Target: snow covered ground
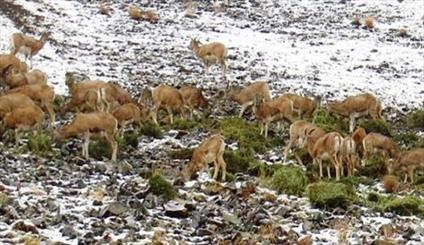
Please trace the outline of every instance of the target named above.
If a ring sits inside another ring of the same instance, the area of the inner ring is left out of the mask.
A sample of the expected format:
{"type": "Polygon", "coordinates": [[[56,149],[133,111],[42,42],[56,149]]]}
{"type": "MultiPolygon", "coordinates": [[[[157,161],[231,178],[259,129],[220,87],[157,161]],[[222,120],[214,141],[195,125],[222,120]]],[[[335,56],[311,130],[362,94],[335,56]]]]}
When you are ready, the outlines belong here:
{"type": "MultiPolygon", "coordinates": [[[[20,4],[40,19],[28,25],[37,37],[44,30],[53,31],[52,40],[34,60],[35,66],[47,72],[58,93],[65,93],[64,76],[65,71],[80,71],[90,76],[108,80],[118,80],[125,84],[151,85],[151,81],[176,83],[182,81],[197,82],[205,79],[200,65],[187,47],[191,37],[198,37],[204,41],[221,41],[229,47],[230,64],[229,79],[236,83],[247,83],[254,79],[268,80],[276,93],[286,90],[302,93],[320,95],[329,99],[339,99],[363,91],[369,91],[378,95],[386,106],[413,107],[420,105],[424,99],[424,55],[423,46],[424,30],[422,1],[379,0],[375,1],[319,1],[233,1],[228,8],[228,13],[213,13],[209,4],[199,3],[198,18],[184,18],[184,3],[153,3],[147,6],[158,9],[161,19],[158,25],[130,20],[127,15],[127,4],[120,2],[112,5],[113,11],[110,17],[97,14],[97,3],[84,1],[48,0],[37,1],[15,0],[15,4],[20,4]],[[353,27],[350,23],[353,16],[365,17],[369,15],[374,16],[377,25],[374,31],[353,27]],[[178,63],[193,68],[197,72],[187,77],[178,73],[178,63]],[[410,37],[402,38],[397,36],[398,28],[407,28],[410,37]],[[254,6],[246,10],[249,5],[254,6]]],[[[9,36],[20,28],[0,14],[1,35],[0,44],[3,51],[7,50],[9,36]]],[[[218,71],[214,70],[202,85],[222,86],[218,71]]]]}

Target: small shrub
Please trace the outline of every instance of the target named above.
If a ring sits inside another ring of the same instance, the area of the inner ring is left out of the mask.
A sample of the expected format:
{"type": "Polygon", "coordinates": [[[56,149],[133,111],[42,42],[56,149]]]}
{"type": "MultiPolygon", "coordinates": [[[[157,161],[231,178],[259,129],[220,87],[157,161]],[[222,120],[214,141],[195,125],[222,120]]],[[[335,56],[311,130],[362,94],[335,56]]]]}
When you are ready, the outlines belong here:
{"type": "Polygon", "coordinates": [[[360,168],[359,171],[359,175],[363,176],[367,176],[373,178],[377,178],[385,174],[386,174],[387,170],[386,165],[386,160],[383,156],[374,154],[369,157],[367,161],[365,166],[360,168]]]}
{"type": "Polygon", "coordinates": [[[326,132],[330,132],[334,131],[342,133],[342,132],[346,132],[348,131],[348,127],[347,123],[344,123],[342,119],[340,119],[333,115],[327,110],[324,108],[318,108],[314,113],[313,119],[313,123],[325,130],[326,132]]]}
{"type": "Polygon", "coordinates": [[[407,122],[408,126],[416,128],[422,130],[424,129],[424,109],[418,109],[408,115],[407,122]]]}
{"type": "Polygon", "coordinates": [[[171,183],[162,175],[158,172],[154,172],[150,179],[149,180],[150,190],[153,194],[164,197],[166,200],[170,200],[176,197],[176,191],[171,183]]]}
{"type": "Polygon", "coordinates": [[[385,175],[383,179],[383,184],[384,188],[387,193],[392,193],[397,191],[398,185],[398,181],[396,177],[397,176],[389,175],[385,175]]]}
{"type": "Polygon", "coordinates": [[[380,199],[380,195],[378,193],[374,192],[370,192],[367,196],[367,200],[371,202],[378,202],[380,199]]]}
{"type": "Polygon", "coordinates": [[[391,135],[392,137],[392,132],[391,128],[389,124],[382,120],[359,120],[358,125],[360,127],[364,128],[367,133],[373,132],[382,134],[390,137],[391,135]]]}
{"type": "Polygon", "coordinates": [[[284,142],[278,137],[270,137],[266,138],[262,135],[260,135],[260,130],[258,126],[254,123],[250,123],[240,118],[236,117],[230,117],[228,118],[224,118],[220,120],[205,120],[205,126],[215,131],[220,132],[226,139],[233,140],[238,142],[238,146],[241,151],[252,151],[261,154],[265,153],[269,147],[279,146],[284,142]]]}
{"type": "Polygon", "coordinates": [[[231,173],[244,172],[242,173],[247,172],[249,168],[252,164],[256,162],[256,161],[253,157],[253,155],[239,150],[232,151],[227,149],[224,153],[224,161],[226,162],[227,166],[227,171],[231,173]]]}
{"type": "Polygon", "coordinates": [[[392,212],[401,215],[409,216],[410,215],[417,215],[423,218],[424,214],[424,202],[420,199],[416,197],[412,196],[406,196],[402,198],[395,196],[390,196],[386,197],[380,198],[379,202],[377,206],[377,209],[384,212],[392,212]]]}
{"type": "Polygon", "coordinates": [[[401,37],[408,37],[408,35],[409,37],[408,32],[406,28],[400,28],[398,31],[398,35],[401,37]]]}
{"type": "Polygon", "coordinates": [[[355,191],[352,187],[342,183],[322,182],[319,182],[308,185],[307,190],[307,194],[312,205],[319,208],[335,208],[337,207],[346,208],[356,199],[356,195],[355,191]]]}
{"type": "Polygon", "coordinates": [[[364,24],[366,28],[371,29],[375,27],[375,23],[374,18],[370,17],[366,17],[364,20],[364,24]]]}
{"type": "Polygon", "coordinates": [[[140,134],[151,137],[159,139],[163,137],[163,134],[161,130],[157,125],[150,123],[144,123],[140,129],[140,134]]]}
{"type": "Polygon", "coordinates": [[[170,124],[164,127],[168,129],[183,130],[187,130],[195,128],[196,127],[200,124],[194,121],[188,120],[176,119],[173,124],[170,124]]]}
{"type": "Polygon", "coordinates": [[[194,149],[192,148],[185,148],[187,149],[174,150],[168,151],[168,156],[172,158],[173,159],[191,159],[194,149]]]}
{"type": "Polygon", "coordinates": [[[394,141],[398,143],[400,145],[402,145],[409,149],[411,148],[418,147],[419,147],[420,142],[424,140],[423,138],[418,136],[416,133],[410,132],[406,132],[402,133],[399,133],[394,135],[393,137],[394,141]]]}
{"type": "Polygon", "coordinates": [[[53,109],[55,112],[59,112],[63,107],[65,102],[65,97],[62,95],[55,95],[55,97],[53,103],[53,109]]]}
{"type": "Polygon", "coordinates": [[[300,195],[304,192],[307,182],[305,174],[303,170],[297,167],[282,167],[273,174],[271,183],[271,187],[276,190],[280,192],[285,193],[292,195],[300,195]]]}
{"type": "Polygon", "coordinates": [[[4,208],[8,206],[9,202],[9,199],[7,195],[1,192],[0,193],[0,208],[4,208]]]}
{"type": "Polygon", "coordinates": [[[91,138],[89,148],[89,156],[92,157],[97,160],[101,160],[104,158],[110,158],[110,157],[112,153],[112,147],[104,137],[96,136],[91,138]]]}
{"type": "Polygon", "coordinates": [[[250,167],[249,165],[248,173],[251,175],[257,176],[263,178],[269,178],[279,169],[283,167],[282,165],[275,165],[277,164],[269,165],[265,163],[261,162],[254,161],[256,162],[251,162],[250,167]]]}
{"type": "Polygon", "coordinates": [[[36,154],[44,154],[48,153],[52,151],[50,136],[45,133],[39,132],[35,132],[37,133],[33,133],[29,134],[27,145],[28,150],[36,154]]]}
{"type": "Polygon", "coordinates": [[[120,147],[125,148],[129,146],[135,148],[137,148],[139,143],[138,138],[139,135],[137,131],[135,129],[134,131],[126,132],[125,131],[123,139],[120,140],[119,145],[120,147]]]}
{"type": "Polygon", "coordinates": [[[370,185],[373,183],[373,180],[364,176],[354,176],[356,175],[352,176],[346,177],[341,180],[341,182],[352,186],[358,186],[359,184],[370,185]]]}

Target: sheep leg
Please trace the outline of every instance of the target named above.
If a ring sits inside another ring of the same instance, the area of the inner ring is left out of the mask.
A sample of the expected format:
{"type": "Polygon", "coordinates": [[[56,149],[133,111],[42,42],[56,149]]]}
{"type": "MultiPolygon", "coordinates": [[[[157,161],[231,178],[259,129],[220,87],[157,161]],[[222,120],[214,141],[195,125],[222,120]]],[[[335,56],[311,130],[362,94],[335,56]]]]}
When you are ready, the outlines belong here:
{"type": "Polygon", "coordinates": [[[170,123],[173,124],[174,120],[173,119],[173,113],[170,107],[167,107],[167,111],[169,115],[170,119],[170,123]]]}
{"type": "Polygon", "coordinates": [[[115,139],[115,135],[114,134],[110,135],[112,134],[107,134],[105,135],[107,140],[110,144],[112,148],[112,152],[111,161],[115,162],[117,160],[117,156],[118,144],[115,139]]]}
{"type": "Polygon", "coordinates": [[[294,152],[294,155],[298,163],[303,166],[304,165],[303,162],[299,156],[297,152],[294,152]]]}
{"type": "Polygon", "coordinates": [[[226,177],[226,163],[223,158],[223,154],[224,153],[218,155],[218,161],[221,167],[222,171],[222,181],[225,181],[226,177]]]}
{"type": "Polygon", "coordinates": [[[320,178],[324,177],[323,176],[323,172],[322,161],[320,158],[318,161],[319,166],[319,170],[320,178]]]}
{"type": "Polygon", "coordinates": [[[18,133],[19,129],[17,127],[14,131],[15,145],[18,145],[19,141],[19,131],[18,133]]]}
{"type": "Polygon", "coordinates": [[[85,141],[83,147],[83,156],[87,159],[89,159],[89,146],[90,138],[90,134],[91,133],[87,132],[85,134],[85,141]]]}
{"type": "Polygon", "coordinates": [[[288,153],[292,146],[292,141],[294,140],[290,139],[288,144],[284,150],[284,151],[283,155],[284,153],[283,163],[286,163],[287,159],[288,153]]]}
{"type": "Polygon", "coordinates": [[[343,169],[343,167],[340,161],[338,160],[337,155],[334,155],[333,158],[333,164],[335,168],[336,174],[336,179],[337,181],[340,180],[340,172],[343,172],[342,167],[343,169]]]}
{"type": "Polygon", "coordinates": [[[55,120],[55,113],[51,104],[50,105],[46,105],[45,107],[49,115],[50,121],[50,127],[53,127],[55,120]]]}
{"type": "Polygon", "coordinates": [[[221,65],[223,72],[223,76],[224,80],[227,80],[226,75],[227,66],[225,61],[224,61],[220,63],[222,64],[221,65]]]}
{"type": "Polygon", "coordinates": [[[153,122],[157,125],[159,125],[157,119],[158,107],[155,106],[152,111],[151,118],[152,116],[153,122]]]}
{"type": "Polygon", "coordinates": [[[243,116],[244,112],[247,108],[247,107],[250,105],[246,103],[246,104],[241,105],[241,109],[239,113],[239,117],[241,118],[243,116]]]}
{"type": "Polygon", "coordinates": [[[408,172],[410,177],[411,183],[412,185],[414,182],[414,169],[409,169],[408,172]]]}
{"type": "Polygon", "coordinates": [[[405,173],[404,183],[407,183],[408,177],[408,173],[405,173]]]}
{"type": "Polygon", "coordinates": [[[262,135],[264,130],[264,126],[262,122],[260,122],[260,135],[262,135]]]}
{"type": "Polygon", "coordinates": [[[267,138],[268,134],[268,127],[269,123],[267,121],[265,124],[265,136],[264,134],[265,138],[267,138]]]}
{"type": "Polygon", "coordinates": [[[326,168],[327,170],[327,176],[330,180],[331,176],[330,165],[327,164],[326,168]]]}
{"type": "Polygon", "coordinates": [[[350,115],[350,119],[349,132],[351,133],[353,132],[356,125],[355,126],[356,122],[355,124],[356,119],[355,121],[356,118],[354,114],[352,114],[350,115]]]}
{"type": "Polygon", "coordinates": [[[214,170],[213,179],[217,179],[219,171],[219,164],[217,159],[215,159],[214,162],[214,170]]]}

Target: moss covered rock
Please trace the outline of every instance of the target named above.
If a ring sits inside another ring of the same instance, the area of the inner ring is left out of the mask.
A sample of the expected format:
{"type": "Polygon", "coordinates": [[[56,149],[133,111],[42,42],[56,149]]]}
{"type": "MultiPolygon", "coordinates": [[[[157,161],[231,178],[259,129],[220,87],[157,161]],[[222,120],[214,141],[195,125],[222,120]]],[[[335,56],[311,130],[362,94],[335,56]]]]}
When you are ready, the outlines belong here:
{"type": "Polygon", "coordinates": [[[154,172],[149,180],[150,190],[153,194],[160,196],[168,200],[175,198],[176,194],[176,191],[173,186],[163,175],[158,172],[154,172]]]}
{"type": "Polygon", "coordinates": [[[337,208],[335,207],[347,208],[356,198],[356,194],[354,189],[350,186],[342,183],[324,182],[319,182],[308,185],[307,190],[307,194],[312,205],[319,208],[337,208]]]}
{"type": "Polygon", "coordinates": [[[280,192],[292,195],[300,195],[304,192],[307,183],[307,179],[303,170],[297,167],[286,167],[286,166],[279,169],[273,174],[271,182],[271,187],[276,190],[280,192]]]}
{"type": "Polygon", "coordinates": [[[401,215],[409,216],[410,215],[417,215],[424,218],[424,202],[420,198],[412,196],[406,196],[402,198],[395,196],[390,196],[386,197],[380,198],[376,209],[386,212],[392,212],[401,215]]]}

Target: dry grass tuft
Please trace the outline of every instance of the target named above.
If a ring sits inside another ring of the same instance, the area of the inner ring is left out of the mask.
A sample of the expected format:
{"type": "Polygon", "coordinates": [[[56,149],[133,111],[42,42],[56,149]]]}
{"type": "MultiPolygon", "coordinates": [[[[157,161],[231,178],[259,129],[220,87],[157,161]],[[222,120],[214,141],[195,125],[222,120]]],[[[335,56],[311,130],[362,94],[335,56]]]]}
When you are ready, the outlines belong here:
{"type": "Polygon", "coordinates": [[[361,24],[360,18],[356,16],[354,17],[353,18],[351,22],[351,24],[357,27],[359,27],[361,24]]]}
{"type": "Polygon", "coordinates": [[[383,179],[383,184],[384,188],[387,193],[393,193],[397,191],[398,189],[398,184],[399,186],[396,176],[390,175],[385,175],[383,179]]]}
{"type": "Polygon", "coordinates": [[[408,32],[406,28],[400,28],[398,31],[398,36],[403,37],[407,37],[409,36],[408,32]]]}
{"type": "Polygon", "coordinates": [[[375,26],[375,22],[374,18],[373,18],[369,16],[368,18],[367,16],[364,20],[364,23],[365,27],[369,29],[373,29],[375,26]]]}

